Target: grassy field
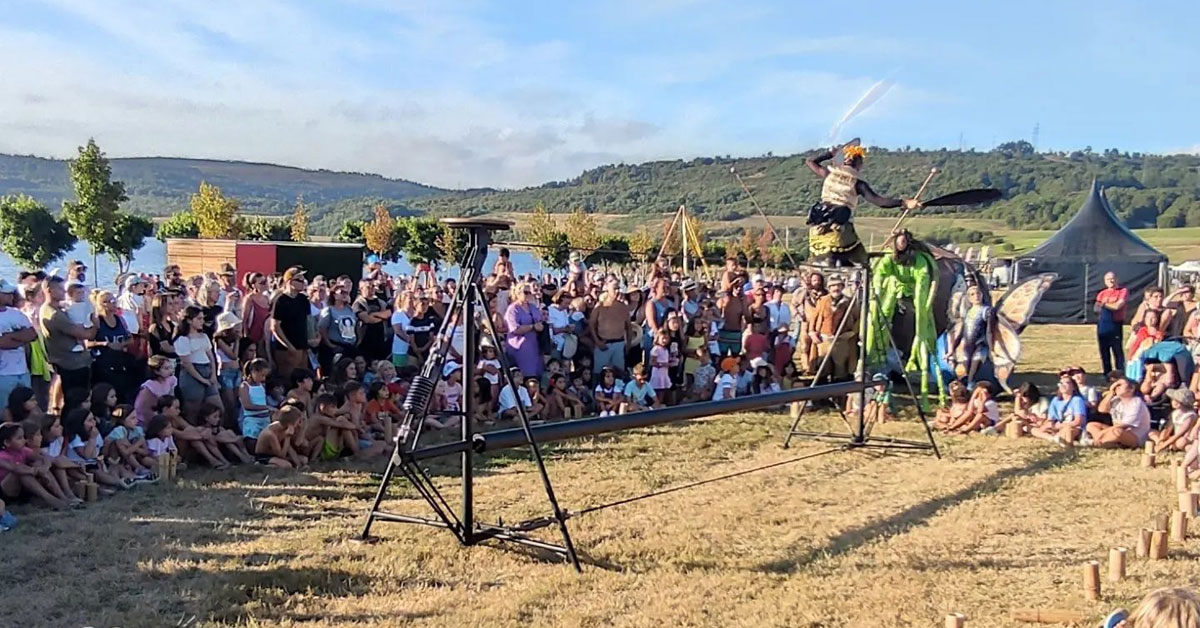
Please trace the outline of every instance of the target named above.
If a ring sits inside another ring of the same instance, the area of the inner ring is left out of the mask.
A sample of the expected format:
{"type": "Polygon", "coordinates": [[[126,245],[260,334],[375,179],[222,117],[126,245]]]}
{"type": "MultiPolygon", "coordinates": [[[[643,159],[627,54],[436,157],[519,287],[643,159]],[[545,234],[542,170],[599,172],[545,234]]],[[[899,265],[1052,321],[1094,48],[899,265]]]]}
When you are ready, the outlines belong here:
{"type": "MultiPolygon", "coordinates": [[[[836,453],[744,477],[572,519],[575,542],[596,565],[577,575],[567,566],[495,547],[460,548],[442,531],[392,524],[378,525],[378,544],[351,543],[375,486],[367,466],[286,473],[247,468],[228,473],[189,471],[178,485],[146,487],[70,514],[18,508],[19,530],[2,534],[4,626],[357,626],[629,626],[940,626],[945,613],[964,612],[971,627],[1020,625],[1008,618],[1013,607],[1048,607],[1078,610],[1097,618],[1115,605],[1131,605],[1152,587],[1199,583],[1200,540],[1172,546],[1170,560],[1146,562],[1131,557],[1136,530],[1177,502],[1169,468],[1141,469],[1136,452],[1065,451],[1039,441],[978,437],[939,438],[944,457],[836,453]],[[1081,591],[1081,564],[1104,557],[1113,546],[1131,547],[1128,580],[1103,584],[1103,602],[1086,602],[1081,591]]],[[[812,443],[780,449],[788,417],[755,412],[566,443],[549,450],[548,465],[561,501],[570,509],[822,450],[812,443]]],[[[546,511],[536,474],[524,455],[490,458],[478,480],[478,513],[511,521],[546,511]]],[[[1054,368],[1074,360],[1098,371],[1090,327],[1034,327],[1026,333],[1025,375],[1047,383],[1054,368]]],[[[880,427],[881,432],[918,438],[918,425],[910,421],[880,427]]],[[[425,514],[416,500],[397,499],[390,509],[425,514]]],[[[441,476],[448,494],[455,494],[453,478],[441,476]]]]}

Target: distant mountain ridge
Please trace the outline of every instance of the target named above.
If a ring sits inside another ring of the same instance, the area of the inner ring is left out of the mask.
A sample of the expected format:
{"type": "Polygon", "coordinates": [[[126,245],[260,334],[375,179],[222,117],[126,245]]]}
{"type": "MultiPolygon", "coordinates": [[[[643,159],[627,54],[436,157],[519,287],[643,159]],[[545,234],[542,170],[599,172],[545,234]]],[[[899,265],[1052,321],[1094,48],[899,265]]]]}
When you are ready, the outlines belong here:
{"type": "MultiPolygon", "coordinates": [[[[124,208],[154,216],[169,215],[186,208],[191,194],[195,193],[202,180],[218,186],[227,195],[238,199],[245,213],[279,215],[290,213],[298,196],[302,196],[316,214],[323,214],[341,204],[365,205],[382,200],[403,203],[411,199],[442,193],[446,190],[401,179],[391,179],[375,174],[313,170],[272,164],[221,160],[162,157],[111,158],[113,178],[124,182],[130,199],[124,208]]],[[[28,194],[55,210],[64,199],[74,198],[66,160],[4,154],[0,154],[0,194],[28,194]]]]}

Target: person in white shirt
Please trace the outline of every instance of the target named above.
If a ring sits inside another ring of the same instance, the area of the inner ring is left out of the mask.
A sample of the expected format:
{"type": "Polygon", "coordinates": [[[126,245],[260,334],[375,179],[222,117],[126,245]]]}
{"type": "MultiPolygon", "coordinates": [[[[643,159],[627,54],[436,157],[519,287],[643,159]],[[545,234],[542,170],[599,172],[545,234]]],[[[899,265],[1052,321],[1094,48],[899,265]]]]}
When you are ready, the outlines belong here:
{"type": "Polygon", "coordinates": [[[735,398],[737,394],[737,381],[734,374],[739,368],[740,362],[738,358],[730,356],[720,360],[721,372],[716,380],[712,400],[717,401],[735,398]]]}
{"type": "Polygon", "coordinates": [[[550,334],[554,349],[555,357],[561,357],[565,341],[565,334],[572,330],[569,306],[571,297],[564,291],[560,291],[553,296],[553,301],[547,309],[547,321],[550,327],[550,334]]]}
{"type": "Polygon", "coordinates": [[[0,399],[6,404],[11,392],[18,387],[31,387],[30,371],[27,364],[25,347],[36,340],[36,332],[27,316],[14,306],[17,293],[17,286],[0,278],[0,399]]]}
{"type": "MultiPolygon", "coordinates": [[[[507,381],[503,381],[501,387],[498,402],[501,419],[510,420],[519,418],[517,407],[517,397],[513,392],[512,387],[508,385],[507,381]]],[[[523,376],[519,368],[513,366],[510,370],[511,378],[516,383],[520,401],[527,413],[531,412],[533,407],[532,399],[523,384],[523,376]]],[[[538,417],[530,415],[531,420],[538,417]]]]}
{"type": "MultiPolygon", "coordinates": [[[[64,308],[70,321],[84,329],[89,329],[93,326],[94,308],[87,296],[86,288],[82,283],[72,282],[67,284],[67,303],[64,304],[64,308]]],[[[82,343],[78,343],[72,348],[72,352],[82,352],[86,349],[82,343]]]]}
{"type": "Polygon", "coordinates": [[[766,305],[769,315],[769,330],[777,330],[781,327],[786,327],[790,326],[791,320],[791,310],[788,304],[783,302],[784,292],[781,286],[777,286],[772,289],[770,301],[766,305]]]}
{"type": "Polygon", "coordinates": [[[1098,408],[1099,413],[1109,413],[1112,419],[1112,427],[1096,422],[1090,422],[1085,426],[1091,442],[1094,446],[1106,448],[1140,448],[1145,442],[1150,432],[1151,422],[1150,412],[1144,401],[1136,394],[1137,384],[1127,379],[1121,377],[1110,386],[1110,394],[1100,401],[1098,408]]]}

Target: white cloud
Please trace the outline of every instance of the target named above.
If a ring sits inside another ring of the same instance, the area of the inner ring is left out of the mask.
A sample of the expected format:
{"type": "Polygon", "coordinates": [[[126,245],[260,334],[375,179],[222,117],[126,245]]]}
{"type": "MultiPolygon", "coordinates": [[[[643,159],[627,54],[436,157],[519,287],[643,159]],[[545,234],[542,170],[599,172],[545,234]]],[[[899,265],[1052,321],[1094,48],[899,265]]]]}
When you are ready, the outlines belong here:
{"type": "MultiPolygon", "coordinates": [[[[339,11],[371,10],[379,16],[369,35],[350,22],[338,22],[279,0],[249,2],[168,0],[152,3],[123,0],[100,4],[84,0],[46,0],[48,4],[95,30],[90,37],[0,27],[0,151],[65,157],[92,135],[111,156],[165,155],[267,161],[306,167],[375,172],[441,186],[521,186],[570,177],[600,163],[785,148],[776,132],[769,141],[741,137],[726,124],[731,111],[753,111],[768,100],[823,117],[837,99],[813,97],[875,80],[815,74],[799,77],[760,71],[753,92],[715,102],[698,96],[668,103],[652,114],[646,113],[646,84],[672,75],[700,83],[713,77],[697,70],[718,66],[714,53],[683,51],[653,55],[612,50],[613,68],[645,64],[657,78],[631,74],[626,81],[600,79],[576,58],[578,43],[554,38],[512,41],[472,15],[473,4],[349,0],[339,11]]],[[[719,69],[731,69],[748,59],[787,56],[844,46],[844,39],[772,44],[724,59],[719,69]]],[[[645,8],[653,12],[697,10],[688,0],[660,0],[645,8]]]]}

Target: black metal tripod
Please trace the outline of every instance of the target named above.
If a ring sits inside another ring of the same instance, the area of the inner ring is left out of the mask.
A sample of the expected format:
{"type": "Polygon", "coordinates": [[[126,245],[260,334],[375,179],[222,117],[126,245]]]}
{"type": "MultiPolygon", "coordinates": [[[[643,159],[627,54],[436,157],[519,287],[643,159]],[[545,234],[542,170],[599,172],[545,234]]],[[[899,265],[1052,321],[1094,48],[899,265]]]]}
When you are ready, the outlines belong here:
{"type": "MultiPolygon", "coordinates": [[[[511,525],[476,522],[474,508],[474,450],[469,446],[461,450],[462,499],[460,512],[456,513],[414,456],[423,423],[449,348],[449,342],[438,340],[403,403],[399,429],[392,455],[359,538],[369,539],[372,524],[378,520],[448,528],[463,545],[474,545],[489,539],[510,542],[553,552],[566,557],[578,572],[580,564],[566,524],[567,516],[559,505],[521,397],[522,385],[512,379],[507,358],[502,350],[497,351],[504,387],[513,394],[520,424],[541,478],[552,514],[511,525]],[[388,512],[380,508],[393,478],[398,471],[409,482],[436,515],[435,519],[388,512]],[[525,532],[557,524],[562,536],[562,546],[527,537],[525,532]]],[[[460,279],[439,334],[440,339],[448,338],[456,324],[464,326],[465,344],[463,352],[463,390],[461,410],[452,414],[461,417],[462,442],[471,443],[475,438],[472,421],[475,411],[475,377],[481,328],[498,349],[502,346],[493,326],[480,283],[492,231],[509,230],[510,224],[503,221],[480,219],[442,219],[443,224],[468,231],[468,246],[460,266],[460,279]]]]}
{"type": "MultiPolygon", "coordinates": [[[[869,326],[874,324],[871,304],[875,296],[872,292],[870,263],[856,267],[861,274],[859,289],[852,298],[851,307],[856,301],[860,309],[857,379],[864,384],[858,395],[856,425],[852,425],[839,406],[838,410],[849,429],[849,433],[819,432],[797,429],[808,407],[808,402],[802,402],[782,446],[788,448],[793,438],[798,437],[822,441],[846,442],[847,448],[873,448],[899,450],[931,451],[935,457],[940,458],[940,452],[935,441],[920,399],[906,373],[903,379],[929,441],[924,442],[898,438],[871,435],[866,415],[866,391],[871,385],[867,378],[867,341],[869,326]]],[[[832,346],[819,364],[813,385],[819,382],[833,353],[832,346]]],[[[899,353],[890,325],[884,325],[891,348],[899,353]]],[[[834,335],[834,343],[844,328],[848,316],[843,316],[834,335]]],[[[875,257],[881,254],[870,254],[875,257]]]]}

